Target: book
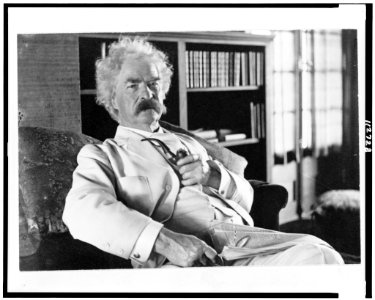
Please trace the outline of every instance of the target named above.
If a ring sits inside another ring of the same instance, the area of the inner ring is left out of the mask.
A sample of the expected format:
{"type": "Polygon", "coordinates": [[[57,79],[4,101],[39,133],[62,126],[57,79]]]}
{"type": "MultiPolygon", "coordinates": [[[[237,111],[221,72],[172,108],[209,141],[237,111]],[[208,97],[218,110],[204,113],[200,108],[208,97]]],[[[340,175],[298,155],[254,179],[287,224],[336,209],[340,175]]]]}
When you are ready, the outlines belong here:
{"type": "Polygon", "coordinates": [[[223,82],[223,74],[224,68],[223,63],[224,65],[224,59],[223,55],[224,53],[220,51],[219,53],[218,51],[218,59],[217,63],[218,71],[217,69],[218,77],[217,83],[218,81],[218,86],[221,87],[224,85],[223,82]]]}
{"type": "Polygon", "coordinates": [[[254,85],[254,64],[255,66],[254,57],[254,53],[253,51],[249,51],[248,54],[249,55],[248,62],[249,76],[249,80],[248,84],[251,86],[254,85]]]}
{"type": "Polygon", "coordinates": [[[241,140],[246,139],[246,134],[242,133],[233,133],[235,134],[231,134],[225,135],[224,140],[226,141],[241,140]]]}
{"type": "Polygon", "coordinates": [[[228,86],[234,86],[234,52],[229,52],[228,61],[228,86]]]}
{"type": "Polygon", "coordinates": [[[203,87],[203,53],[202,51],[198,51],[199,55],[198,57],[199,65],[199,76],[198,74],[199,79],[199,83],[198,87],[203,87]]]}
{"type": "Polygon", "coordinates": [[[190,77],[189,64],[189,51],[185,51],[185,69],[186,83],[186,87],[189,88],[190,86],[190,80],[189,75],[190,77]]]}
{"type": "Polygon", "coordinates": [[[245,52],[241,52],[240,59],[240,71],[241,75],[240,78],[240,82],[241,86],[245,86],[247,85],[246,80],[246,60],[245,56],[246,54],[245,52]]]}
{"type": "Polygon", "coordinates": [[[233,85],[236,86],[240,86],[240,53],[238,52],[236,52],[234,56],[234,76],[233,85]]]}
{"type": "Polygon", "coordinates": [[[216,78],[215,74],[216,62],[215,56],[216,52],[215,51],[211,51],[213,52],[210,52],[210,71],[211,73],[210,80],[211,78],[210,83],[213,88],[214,87],[216,86],[216,78]]]}
{"type": "Polygon", "coordinates": [[[224,52],[224,85],[225,87],[229,86],[229,52],[224,52]]]}
{"type": "Polygon", "coordinates": [[[211,87],[216,87],[217,84],[216,79],[217,61],[217,52],[214,51],[210,52],[210,80],[211,87]]]}
{"type": "Polygon", "coordinates": [[[266,136],[266,128],[265,111],[265,105],[263,102],[261,105],[261,120],[262,136],[260,137],[265,138],[266,136]]]}
{"type": "Polygon", "coordinates": [[[200,86],[204,88],[207,87],[206,84],[206,80],[207,76],[206,78],[207,73],[206,68],[207,67],[206,60],[206,51],[202,51],[202,86],[200,86]]]}
{"type": "Polygon", "coordinates": [[[195,130],[197,131],[192,131],[192,133],[199,137],[204,139],[208,139],[217,138],[217,134],[216,130],[195,130]]]}
{"type": "Polygon", "coordinates": [[[210,55],[209,51],[205,51],[206,59],[206,87],[210,87],[210,58],[209,60],[210,56],[210,55]]]}
{"type": "Polygon", "coordinates": [[[256,52],[256,85],[259,86],[260,84],[260,64],[261,66],[260,59],[260,54],[261,54],[260,52],[256,52]]]}
{"type": "Polygon", "coordinates": [[[191,88],[195,87],[194,86],[194,73],[193,75],[194,69],[194,62],[193,55],[194,55],[193,51],[188,51],[189,53],[189,80],[190,78],[189,83],[190,81],[189,86],[191,88]]]}
{"type": "Polygon", "coordinates": [[[258,84],[263,85],[264,85],[264,53],[262,53],[264,52],[260,53],[260,83],[258,84]]]}
{"type": "Polygon", "coordinates": [[[252,102],[250,102],[250,137],[252,138],[256,138],[255,125],[255,114],[254,103],[252,102]]]}
{"type": "Polygon", "coordinates": [[[256,104],[256,118],[257,134],[257,138],[261,138],[261,123],[260,108],[260,104],[258,104],[260,103],[256,104]]]}
{"type": "Polygon", "coordinates": [[[211,143],[218,143],[219,141],[219,139],[217,138],[210,138],[205,140],[211,143]]]}
{"type": "Polygon", "coordinates": [[[193,72],[194,76],[194,88],[197,88],[199,85],[198,68],[199,63],[198,62],[198,53],[197,51],[193,51],[194,55],[193,54],[194,60],[193,72]]]}

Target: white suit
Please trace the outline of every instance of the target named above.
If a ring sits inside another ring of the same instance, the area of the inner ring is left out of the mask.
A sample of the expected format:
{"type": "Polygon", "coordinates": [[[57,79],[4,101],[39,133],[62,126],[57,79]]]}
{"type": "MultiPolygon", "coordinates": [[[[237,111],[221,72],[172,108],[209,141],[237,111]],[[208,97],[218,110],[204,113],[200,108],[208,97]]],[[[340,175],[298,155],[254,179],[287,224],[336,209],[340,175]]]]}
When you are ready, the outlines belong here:
{"type": "MultiPolygon", "coordinates": [[[[119,126],[114,139],[108,139],[101,145],[85,145],[78,155],[78,165],[73,175],[73,185],[66,199],[63,219],[73,236],[112,254],[131,260],[134,266],[153,267],[161,266],[166,258],[152,252],[153,245],[162,227],[166,227],[177,232],[193,234],[202,239],[214,223],[220,221],[226,224],[238,224],[242,230],[248,230],[253,223],[249,215],[253,199],[253,191],[247,180],[227,170],[218,161],[212,164],[221,174],[221,182],[218,191],[212,189],[208,190],[200,185],[189,186],[180,188],[180,183],[176,173],[150,142],[141,140],[146,136],[163,139],[174,153],[183,146],[192,154],[198,154],[204,161],[209,159],[206,150],[197,141],[183,134],[149,133],[119,126]]],[[[270,261],[274,264],[278,256],[287,261],[296,256],[294,247],[290,257],[284,253],[272,255],[272,259],[265,257],[251,258],[235,264],[249,264],[258,262],[264,264],[270,261]]],[[[226,239],[232,234],[225,224],[216,235],[217,244],[231,244],[226,239]]],[[[307,240],[312,242],[315,253],[322,253],[321,248],[317,249],[315,244],[320,244],[321,240],[310,236],[307,240]]],[[[245,243],[251,248],[256,234],[255,230],[253,237],[245,243]]],[[[308,259],[316,254],[304,254],[308,259]]],[[[291,236],[292,240],[298,240],[296,236],[291,236]]],[[[306,240],[303,236],[301,242],[306,240]]],[[[271,235],[276,236],[274,231],[271,235]]],[[[336,261],[341,262],[339,257],[336,261]]]]}
{"type": "MultiPolygon", "coordinates": [[[[78,156],[78,165],[73,175],[73,185],[67,197],[63,217],[73,237],[89,243],[107,252],[142,263],[147,260],[157,236],[164,223],[170,219],[174,211],[180,190],[178,177],[168,163],[148,141],[141,141],[144,137],[135,131],[119,126],[114,139],[108,139],[101,145],[87,145],[83,147],[78,156]]],[[[243,178],[225,169],[221,164],[217,162],[223,177],[235,185],[235,192],[230,199],[248,213],[250,210],[253,198],[253,191],[249,183],[243,178]]],[[[179,133],[178,138],[193,153],[199,154],[203,160],[209,159],[206,150],[200,144],[190,137],[179,133]]],[[[153,267],[161,261],[156,262],[157,257],[152,257],[146,264],[153,267]]],[[[220,190],[224,195],[229,187],[228,183],[226,188],[221,185],[220,190]]]]}

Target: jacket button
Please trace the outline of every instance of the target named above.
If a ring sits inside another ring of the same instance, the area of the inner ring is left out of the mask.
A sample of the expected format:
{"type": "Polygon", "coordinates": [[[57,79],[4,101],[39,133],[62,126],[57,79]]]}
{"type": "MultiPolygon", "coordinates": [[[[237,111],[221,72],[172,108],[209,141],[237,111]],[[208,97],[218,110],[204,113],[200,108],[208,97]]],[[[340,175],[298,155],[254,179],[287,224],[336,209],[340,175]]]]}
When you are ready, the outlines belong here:
{"type": "Polygon", "coordinates": [[[222,191],[221,189],[220,194],[223,195],[224,193],[223,189],[222,191]]]}
{"type": "Polygon", "coordinates": [[[165,187],[167,191],[171,190],[171,186],[167,184],[165,187]]]}
{"type": "Polygon", "coordinates": [[[140,254],[139,253],[135,253],[133,256],[134,258],[139,259],[140,258],[140,254]]]}

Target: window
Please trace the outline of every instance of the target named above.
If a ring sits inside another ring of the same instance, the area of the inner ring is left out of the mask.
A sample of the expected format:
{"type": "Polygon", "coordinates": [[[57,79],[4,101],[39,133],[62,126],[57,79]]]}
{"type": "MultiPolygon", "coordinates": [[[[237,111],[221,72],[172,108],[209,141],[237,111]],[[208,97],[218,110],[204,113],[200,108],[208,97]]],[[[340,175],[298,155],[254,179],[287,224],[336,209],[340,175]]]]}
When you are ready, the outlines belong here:
{"type": "Polygon", "coordinates": [[[295,69],[296,58],[295,47],[295,32],[281,31],[283,32],[277,32],[274,42],[274,105],[273,112],[274,126],[273,130],[274,134],[274,145],[275,163],[279,163],[283,164],[288,161],[288,154],[294,153],[295,145],[295,136],[296,122],[295,118],[296,110],[296,87],[297,81],[295,69]]]}
{"type": "Polygon", "coordinates": [[[342,143],[342,107],[343,109],[342,62],[341,31],[316,31],[314,35],[315,69],[314,79],[315,81],[315,101],[316,129],[315,156],[327,155],[330,151],[341,148],[342,143]]]}
{"type": "Polygon", "coordinates": [[[311,155],[318,157],[340,149],[342,142],[342,104],[343,100],[341,31],[276,31],[274,42],[274,106],[273,110],[274,130],[274,164],[285,164],[295,159],[295,152],[299,141],[301,146],[302,155],[306,156],[311,155]]]}

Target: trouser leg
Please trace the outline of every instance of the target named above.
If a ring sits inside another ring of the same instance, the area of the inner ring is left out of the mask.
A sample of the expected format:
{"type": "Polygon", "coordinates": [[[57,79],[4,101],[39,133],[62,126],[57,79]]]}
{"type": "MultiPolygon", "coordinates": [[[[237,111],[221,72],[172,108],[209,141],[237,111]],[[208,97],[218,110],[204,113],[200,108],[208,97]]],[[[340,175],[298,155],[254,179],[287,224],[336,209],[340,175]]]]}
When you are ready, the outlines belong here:
{"type": "Polygon", "coordinates": [[[247,266],[251,265],[274,266],[286,266],[309,265],[341,264],[344,264],[343,260],[339,254],[333,249],[323,245],[311,244],[299,244],[275,254],[255,256],[254,258],[245,259],[241,259],[232,262],[231,266],[247,266]]]}
{"type": "Polygon", "coordinates": [[[212,227],[210,233],[217,251],[221,252],[224,246],[231,246],[234,253],[237,248],[242,250],[238,251],[242,253],[244,248],[254,249],[258,249],[266,247],[271,247],[277,250],[272,254],[263,254],[240,259],[227,261],[227,265],[294,265],[343,264],[343,260],[339,254],[331,247],[326,243],[320,239],[311,235],[301,234],[293,234],[278,232],[260,228],[256,228],[247,226],[224,223],[219,223],[212,227]]]}

